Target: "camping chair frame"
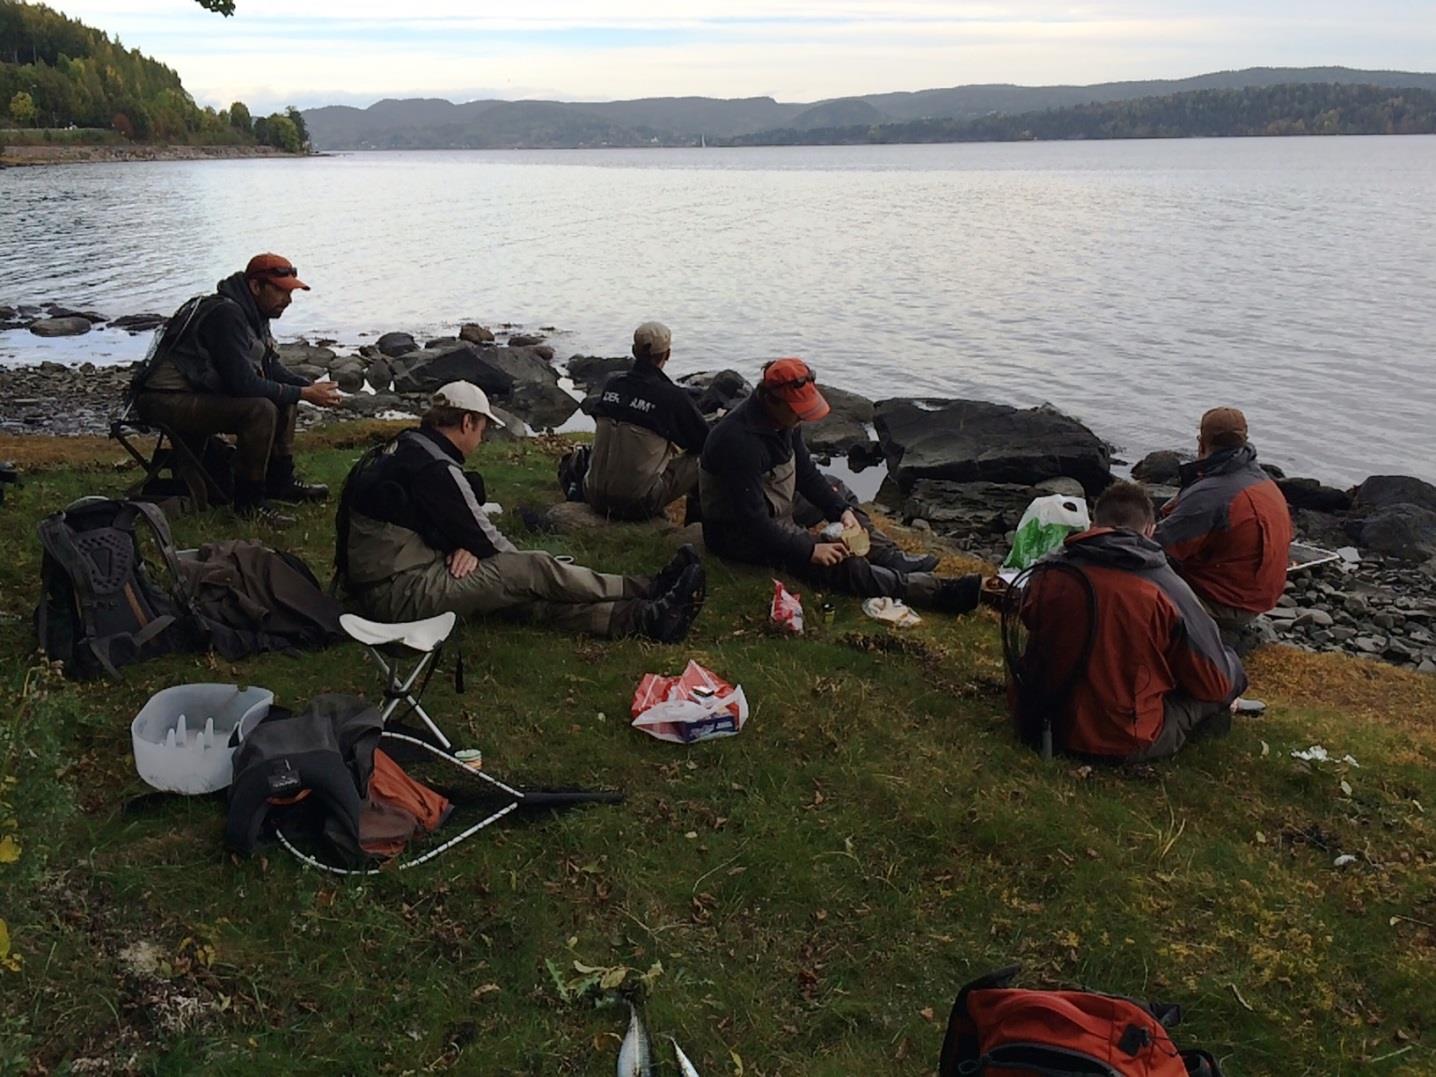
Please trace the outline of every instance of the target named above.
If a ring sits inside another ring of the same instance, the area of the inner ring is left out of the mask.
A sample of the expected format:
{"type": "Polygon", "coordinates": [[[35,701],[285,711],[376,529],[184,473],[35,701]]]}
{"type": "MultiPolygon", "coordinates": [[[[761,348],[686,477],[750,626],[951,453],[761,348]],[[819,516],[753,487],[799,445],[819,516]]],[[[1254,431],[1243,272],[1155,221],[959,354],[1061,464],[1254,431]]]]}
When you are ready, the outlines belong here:
{"type": "Polygon", "coordinates": [[[448,763],[471,779],[478,779],[495,790],[495,799],[508,801],[437,847],[409,860],[371,868],[346,868],[328,864],[299,850],[277,825],[274,834],[282,846],[306,866],[333,874],[354,876],[375,875],[391,870],[406,871],[430,861],[511,813],[520,810],[552,809],[592,803],[620,803],[623,799],[622,793],[593,790],[520,790],[481,770],[477,770],[449,753],[415,737],[387,731],[381,733],[379,741],[405,744],[448,763]]]}
{"type": "Polygon", "coordinates": [[[144,472],[143,476],[130,486],[127,493],[132,499],[141,496],[144,487],[168,470],[178,482],[190,489],[190,498],[196,507],[226,503],[229,498],[188,443],[165,424],[138,418],[135,414],[134,400],[129,400],[121,413],[110,421],[109,437],[117,441],[144,472]],[[134,442],[133,436],[146,436],[155,435],[155,444],[147,458],[134,442]],[[196,498],[194,487],[179,471],[182,466],[203,483],[203,499],[196,498]]]}

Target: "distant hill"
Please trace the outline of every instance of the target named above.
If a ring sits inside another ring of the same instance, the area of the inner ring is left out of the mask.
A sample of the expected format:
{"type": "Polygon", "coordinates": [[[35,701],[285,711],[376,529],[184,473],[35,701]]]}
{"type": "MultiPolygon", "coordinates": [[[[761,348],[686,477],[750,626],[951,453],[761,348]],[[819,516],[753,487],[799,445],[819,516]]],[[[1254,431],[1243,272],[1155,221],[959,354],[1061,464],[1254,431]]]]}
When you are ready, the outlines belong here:
{"type": "Polygon", "coordinates": [[[1436,134],[1436,90],[1358,85],[1310,83],[1252,87],[1234,90],[1204,90],[1017,114],[995,113],[975,118],[924,119],[900,123],[801,129],[789,128],[724,140],[727,145],[810,145],[920,143],[943,142],[1315,135],[1436,134]]]}
{"type": "Polygon", "coordinates": [[[827,130],[931,120],[971,120],[995,114],[1013,115],[1199,92],[1311,84],[1343,84],[1436,91],[1436,73],[1361,70],[1339,67],[1259,68],[1211,73],[1183,79],[1030,87],[994,84],[846,97],[810,103],[782,103],[768,97],[733,99],[675,97],[606,102],[477,101],[460,104],[431,99],[386,100],[364,109],[336,105],[303,112],[314,145],[321,149],[516,148],[669,145],[695,145],[700,141],[746,140],[763,132],[827,130]]]}

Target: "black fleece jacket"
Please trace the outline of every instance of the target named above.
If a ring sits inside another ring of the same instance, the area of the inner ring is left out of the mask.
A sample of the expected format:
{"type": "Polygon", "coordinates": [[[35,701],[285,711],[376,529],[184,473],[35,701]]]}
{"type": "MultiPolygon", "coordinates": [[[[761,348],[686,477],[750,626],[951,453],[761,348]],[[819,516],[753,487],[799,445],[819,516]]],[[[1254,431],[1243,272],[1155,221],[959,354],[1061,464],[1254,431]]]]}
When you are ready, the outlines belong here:
{"type": "Polygon", "coordinates": [[[229,302],[218,302],[200,321],[196,331],[197,340],[209,353],[214,371],[218,376],[226,394],[239,397],[264,397],[280,405],[292,405],[298,402],[301,388],[311,384],[311,380],[289,370],[279,358],[270,330],[269,321],[260,314],[241,271],[217,283],[217,294],[229,302]],[[250,353],[255,338],[262,342],[265,354],[258,373],[251,364],[250,353]]]}

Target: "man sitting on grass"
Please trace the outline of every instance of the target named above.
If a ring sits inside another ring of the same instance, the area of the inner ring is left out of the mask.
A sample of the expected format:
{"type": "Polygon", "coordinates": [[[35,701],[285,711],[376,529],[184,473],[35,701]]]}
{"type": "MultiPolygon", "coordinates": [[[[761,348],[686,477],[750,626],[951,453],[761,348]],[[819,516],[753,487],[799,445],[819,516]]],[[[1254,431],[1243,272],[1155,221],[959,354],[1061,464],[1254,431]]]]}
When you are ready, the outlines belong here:
{"type": "Polygon", "coordinates": [[[715,426],[702,453],[699,483],[705,544],[711,552],[732,560],[776,567],[817,587],[865,597],[890,597],[933,610],[960,613],[974,609],[979,599],[981,577],[944,578],[929,571],[905,571],[875,563],[866,555],[872,538],[857,515],[812,462],[802,436],[801,422],[821,420],[830,410],[808,365],[797,358],[782,358],[766,364],[759,387],[715,426]],[[840,523],[849,539],[818,538],[794,519],[795,503],[800,493],[828,523],[840,523]]]}
{"type": "Polygon", "coordinates": [[[606,574],[561,562],[545,551],[518,550],[492,523],[482,507],[486,499],[482,477],[460,467],[480,444],[488,424],[503,425],[493,414],[485,393],[468,382],[453,382],[438,390],[418,428],[404,431],[388,444],[363,456],[345,481],[337,524],[336,567],[346,589],[366,616],[388,621],[416,620],[450,610],[464,616],[501,613],[571,631],[610,637],[640,635],[665,644],[684,640],[703,602],[705,572],[692,546],[686,546],[653,578],[606,574]]]}
{"type": "Polygon", "coordinates": [[[690,395],[663,372],[671,354],[671,332],[665,325],[650,320],[636,328],[633,339],[634,363],[630,370],[609,377],[598,394],[592,412],[595,419],[594,445],[585,481],[587,500],[594,510],[617,520],[645,520],[661,515],[668,504],[697,492],[699,459],[710,428],[690,395]]]}
{"type": "MultiPolygon", "coordinates": [[[[1224,736],[1230,730],[1231,712],[1247,682],[1238,657],[1222,643],[1216,624],[1191,589],[1168,564],[1161,547],[1154,540],[1154,510],[1147,493],[1135,483],[1114,482],[1096,503],[1094,528],[1069,537],[1055,560],[1078,571],[1090,585],[1090,597],[1080,578],[1061,568],[1035,568],[1020,613],[1029,631],[1027,665],[1062,680],[1090,647],[1087,664],[1062,700],[1052,701],[1055,742],[1066,752],[1118,761],[1150,760],[1173,755],[1187,740],[1204,735],[1224,736]]],[[[1022,693],[1010,697],[1019,726],[1025,718],[1016,711],[1022,693]]]]}
{"type": "Polygon", "coordinates": [[[1283,593],[1293,532],[1288,506],[1282,491],[1258,463],[1255,450],[1248,442],[1247,422],[1241,410],[1222,406],[1205,412],[1200,422],[1197,461],[1183,467],[1181,493],[1166,504],[1155,537],[1180,575],[1190,584],[1229,642],[1240,640],[1242,631],[1259,615],[1273,608],[1283,593]]]}

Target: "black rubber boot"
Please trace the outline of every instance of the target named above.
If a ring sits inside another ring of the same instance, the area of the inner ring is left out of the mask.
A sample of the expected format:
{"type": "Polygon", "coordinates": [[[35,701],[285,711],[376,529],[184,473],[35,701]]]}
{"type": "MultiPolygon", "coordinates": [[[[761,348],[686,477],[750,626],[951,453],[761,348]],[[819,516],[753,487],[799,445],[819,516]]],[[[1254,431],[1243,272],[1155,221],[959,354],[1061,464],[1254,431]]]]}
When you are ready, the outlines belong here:
{"type": "Polygon", "coordinates": [[[981,577],[977,575],[970,575],[956,578],[945,578],[940,580],[938,590],[932,601],[932,608],[940,612],[959,614],[969,612],[978,605],[981,588],[981,577]]]}
{"type": "Polygon", "coordinates": [[[685,544],[678,549],[669,563],[652,578],[649,595],[655,599],[670,591],[688,566],[700,563],[700,558],[695,547],[691,544],[685,544]]]}
{"type": "Polygon", "coordinates": [[[307,484],[296,475],[294,457],[271,456],[268,466],[265,487],[266,498],[291,503],[322,502],[329,498],[329,488],[323,484],[307,484]]]}
{"type": "Polygon", "coordinates": [[[685,639],[703,603],[706,591],[706,576],[702,564],[692,564],[685,568],[669,591],[644,604],[638,618],[638,633],[659,643],[677,643],[685,639]]]}

